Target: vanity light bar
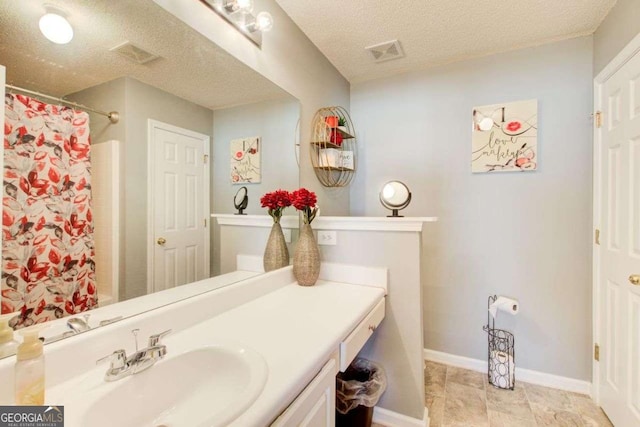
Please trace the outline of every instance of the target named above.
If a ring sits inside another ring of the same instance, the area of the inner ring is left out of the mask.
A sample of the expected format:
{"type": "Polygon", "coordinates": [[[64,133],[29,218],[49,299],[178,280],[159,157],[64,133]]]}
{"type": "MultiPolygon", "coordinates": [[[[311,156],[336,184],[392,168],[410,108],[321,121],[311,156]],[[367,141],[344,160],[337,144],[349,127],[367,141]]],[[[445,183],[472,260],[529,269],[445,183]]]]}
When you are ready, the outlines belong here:
{"type": "Polygon", "coordinates": [[[271,30],[273,24],[273,20],[271,15],[267,12],[261,12],[254,16],[252,12],[253,10],[253,0],[199,0],[210,9],[223,18],[257,46],[261,48],[262,42],[262,32],[271,30]]]}

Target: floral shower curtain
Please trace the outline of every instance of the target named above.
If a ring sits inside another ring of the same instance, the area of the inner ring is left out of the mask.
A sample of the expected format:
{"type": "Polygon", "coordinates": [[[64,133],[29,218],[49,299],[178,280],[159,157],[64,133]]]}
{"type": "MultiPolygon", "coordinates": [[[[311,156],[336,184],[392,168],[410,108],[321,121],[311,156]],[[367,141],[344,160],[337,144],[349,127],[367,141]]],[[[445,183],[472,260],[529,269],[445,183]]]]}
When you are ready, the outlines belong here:
{"type": "Polygon", "coordinates": [[[93,222],[91,206],[89,117],[87,113],[60,106],[47,104],[27,96],[7,94],[5,99],[3,207],[2,212],[2,313],[19,312],[10,322],[13,327],[19,328],[91,309],[98,306],[95,279],[93,222]]]}

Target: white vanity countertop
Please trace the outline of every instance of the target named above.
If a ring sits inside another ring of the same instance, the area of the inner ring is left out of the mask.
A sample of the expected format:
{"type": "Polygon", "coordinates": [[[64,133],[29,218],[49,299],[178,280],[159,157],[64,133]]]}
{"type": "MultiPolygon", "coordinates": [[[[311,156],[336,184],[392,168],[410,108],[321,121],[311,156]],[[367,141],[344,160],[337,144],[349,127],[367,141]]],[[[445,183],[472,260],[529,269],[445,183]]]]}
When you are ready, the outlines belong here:
{"type": "MultiPolygon", "coordinates": [[[[259,396],[243,414],[232,422],[231,426],[260,427],[268,425],[278,417],[316,375],[332,354],[338,350],[339,344],[366,316],[385,295],[385,290],[378,287],[340,283],[320,280],[314,287],[304,287],[292,283],[174,334],[166,336],[163,341],[167,348],[167,358],[159,362],[157,366],[172,357],[191,350],[221,343],[235,343],[258,352],[264,359],[268,368],[268,375],[264,388],[259,396]]],[[[103,382],[105,365],[51,388],[47,392],[47,400],[64,405],[69,419],[78,419],[72,412],[76,406],[70,399],[72,395],[79,396],[103,382]]]]}
{"type": "MultiPolygon", "coordinates": [[[[353,330],[384,296],[385,292],[380,288],[323,281],[319,281],[314,287],[303,287],[294,283],[188,329],[172,338],[177,339],[213,341],[220,340],[239,342],[259,352],[267,362],[269,373],[263,392],[248,410],[230,425],[237,426],[264,426],[272,422],[317,374],[331,354],[337,350],[340,342],[353,330]]],[[[170,352],[172,339],[168,336],[165,342],[170,352]]]]}

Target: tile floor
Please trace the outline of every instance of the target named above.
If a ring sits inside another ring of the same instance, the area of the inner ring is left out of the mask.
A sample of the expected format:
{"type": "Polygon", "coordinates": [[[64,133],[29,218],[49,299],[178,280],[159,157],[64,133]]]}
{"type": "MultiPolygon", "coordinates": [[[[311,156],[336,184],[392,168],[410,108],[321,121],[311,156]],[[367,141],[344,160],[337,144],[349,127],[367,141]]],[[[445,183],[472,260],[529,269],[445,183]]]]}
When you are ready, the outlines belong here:
{"type": "Polygon", "coordinates": [[[497,389],[487,383],[486,374],[426,361],[425,378],[425,404],[428,408],[432,427],[451,426],[478,427],[482,426],[499,427],[558,426],[577,426],[581,427],[604,426],[612,426],[605,415],[588,396],[516,381],[516,386],[514,391],[497,389]]]}

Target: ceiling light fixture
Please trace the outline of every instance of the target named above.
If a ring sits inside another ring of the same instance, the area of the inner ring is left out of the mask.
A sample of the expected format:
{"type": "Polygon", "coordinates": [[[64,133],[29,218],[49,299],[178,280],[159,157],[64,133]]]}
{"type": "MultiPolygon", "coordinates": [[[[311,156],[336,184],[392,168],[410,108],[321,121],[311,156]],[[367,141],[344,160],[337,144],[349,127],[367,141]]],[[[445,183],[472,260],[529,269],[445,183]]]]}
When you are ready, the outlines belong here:
{"type": "Polygon", "coordinates": [[[272,29],[273,25],[273,19],[270,13],[265,11],[261,11],[263,12],[258,13],[256,17],[256,29],[260,31],[268,31],[272,29]]]}
{"type": "Polygon", "coordinates": [[[273,26],[273,18],[270,13],[263,11],[254,16],[253,13],[254,5],[253,0],[199,0],[236,28],[241,33],[259,47],[261,47],[262,41],[262,33],[270,30],[273,26]]]}
{"type": "Polygon", "coordinates": [[[235,0],[228,3],[235,3],[239,11],[243,13],[252,13],[254,5],[253,4],[253,0],[235,0]]]}
{"type": "Polygon", "coordinates": [[[46,13],[39,19],[39,26],[40,30],[45,37],[52,42],[58,44],[67,44],[73,39],[74,33],[73,29],[66,17],[66,13],[60,9],[50,5],[45,5],[46,13]]]}

